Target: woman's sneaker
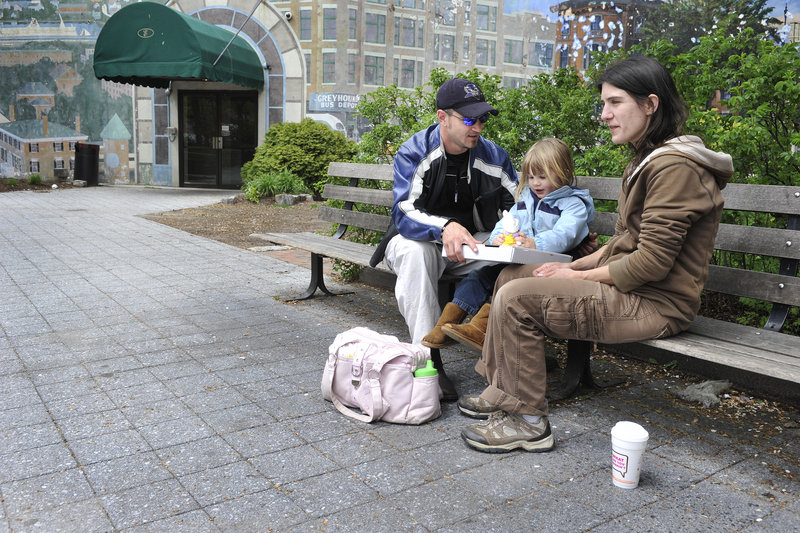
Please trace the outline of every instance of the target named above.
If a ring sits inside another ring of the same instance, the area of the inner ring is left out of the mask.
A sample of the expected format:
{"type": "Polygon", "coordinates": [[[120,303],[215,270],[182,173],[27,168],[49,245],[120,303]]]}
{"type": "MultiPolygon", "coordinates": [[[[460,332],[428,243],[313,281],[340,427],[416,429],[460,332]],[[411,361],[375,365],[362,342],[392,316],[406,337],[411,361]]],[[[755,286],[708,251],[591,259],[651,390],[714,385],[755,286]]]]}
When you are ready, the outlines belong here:
{"type": "Polygon", "coordinates": [[[521,448],[527,451],[538,452],[545,452],[551,450],[554,446],[554,438],[547,417],[542,416],[539,422],[534,424],[526,421],[521,415],[513,415],[501,411],[492,414],[486,422],[471,425],[462,431],[462,437],[469,446],[483,452],[494,453],[502,453],[521,448]]]}
{"type": "Polygon", "coordinates": [[[472,418],[484,420],[488,419],[490,414],[500,411],[498,407],[483,399],[477,394],[468,394],[460,397],[457,404],[460,411],[467,416],[472,418]]]}

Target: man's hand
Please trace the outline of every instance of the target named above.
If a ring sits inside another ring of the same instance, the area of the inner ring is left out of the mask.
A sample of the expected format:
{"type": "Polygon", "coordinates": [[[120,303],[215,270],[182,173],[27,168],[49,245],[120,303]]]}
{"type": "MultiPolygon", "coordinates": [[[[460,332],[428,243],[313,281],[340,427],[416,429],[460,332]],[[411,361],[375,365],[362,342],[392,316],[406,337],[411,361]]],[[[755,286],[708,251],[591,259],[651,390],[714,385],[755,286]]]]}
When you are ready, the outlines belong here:
{"type": "Polygon", "coordinates": [[[462,263],[466,262],[463,255],[462,245],[467,244],[476,254],[478,251],[477,245],[481,242],[476,240],[467,229],[457,222],[452,221],[445,226],[442,232],[442,241],[444,249],[448,259],[462,263]]]}

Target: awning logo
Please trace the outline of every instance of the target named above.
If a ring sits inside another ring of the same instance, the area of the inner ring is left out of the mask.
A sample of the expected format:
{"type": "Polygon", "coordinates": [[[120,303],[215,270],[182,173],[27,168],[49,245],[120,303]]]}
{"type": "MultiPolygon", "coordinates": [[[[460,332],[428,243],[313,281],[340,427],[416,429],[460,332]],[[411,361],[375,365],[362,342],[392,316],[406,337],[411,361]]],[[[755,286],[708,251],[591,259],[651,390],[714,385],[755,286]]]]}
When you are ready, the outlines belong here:
{"type": "Polygon", "coordinates": [[[140,38],[145,39],[150,38],[154,36],[154,30],[150,28],[142,28],[138,30],[137,34],[140,38]]]}

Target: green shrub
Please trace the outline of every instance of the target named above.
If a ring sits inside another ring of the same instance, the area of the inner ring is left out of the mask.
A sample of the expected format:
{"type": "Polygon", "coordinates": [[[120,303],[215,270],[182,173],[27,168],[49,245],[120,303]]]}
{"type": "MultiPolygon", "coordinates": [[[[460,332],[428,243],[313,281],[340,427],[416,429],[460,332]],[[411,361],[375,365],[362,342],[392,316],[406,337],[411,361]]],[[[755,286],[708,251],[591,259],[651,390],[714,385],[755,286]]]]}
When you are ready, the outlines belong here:
{"type": "Polygon", "coordinates": [[[28,179],[28,183],[31,185],[41,185],[42,181],[42,179],[41,175],[37,174],[32,174],[28,179]]]}
{"type": "Polygon", "coordinates": [[[327,169],[330,162],[337,161],[352,161],[357,151],[356,143],[347,139],[342,133],[331,130],[327,125],[306,119],[299,123],[288,122],[271,125],[265,136],[263,143],[258,147],[252,160],[244,164],[241,171],[243,182],[253,181],[261,176],[287,170],[301,179],[319,200],[321,190],[327,178],[327,169]]]}
{"type": "Polygon", "coordinates": [[[273,196],[279,194],[297,194],[308,193],[309,190],[300,178],[287,170],[285,169],[279,172],[272,172],[250,177],[243,185],[242,189],[246,198],[251,201],[258,203],[260,198],[273,196]]]}
{"type": "Polygon", "coordinates": [[[7,185],[12,187],[17,185],[19,184],[19,180],[13,178],[9,178],[5,180],[7,185]]]}

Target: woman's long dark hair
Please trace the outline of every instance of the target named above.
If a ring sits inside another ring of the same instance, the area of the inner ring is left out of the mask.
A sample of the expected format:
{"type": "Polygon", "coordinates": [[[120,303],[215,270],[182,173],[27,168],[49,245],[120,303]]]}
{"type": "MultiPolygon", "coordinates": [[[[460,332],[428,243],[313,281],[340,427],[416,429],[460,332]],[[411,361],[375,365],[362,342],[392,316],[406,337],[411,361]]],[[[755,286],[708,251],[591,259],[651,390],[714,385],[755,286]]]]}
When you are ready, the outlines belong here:
{"type": "Polygon", "coordinates": [[[687,106],[681,97],[669,72],[656,60],[646,56],[632,56],[607,66],[597,78],[597,88],[601,91],[603,83],[608,83],[627,92],[642,106],[646,103],[650,94],[658,96],[659,104],[640,142],[633,147],[634,155],[629,168],[637,165],[654,149],[668,140],[681,134],[688,115],[687,106]]]}

